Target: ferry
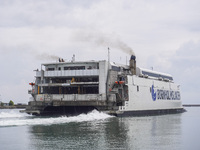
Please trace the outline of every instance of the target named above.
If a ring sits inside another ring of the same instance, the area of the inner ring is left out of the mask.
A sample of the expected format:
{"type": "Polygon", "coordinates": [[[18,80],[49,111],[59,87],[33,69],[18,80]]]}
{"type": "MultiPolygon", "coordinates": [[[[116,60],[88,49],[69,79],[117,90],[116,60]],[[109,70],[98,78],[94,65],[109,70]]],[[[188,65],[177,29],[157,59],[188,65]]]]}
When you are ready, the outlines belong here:
{"type": "Polygon", "coordinates": [[[108,60],[94,61],[75,61],[75,59],[67,62],[62,59],[56,62],[41,64],[41,69],[36,69],[35,82],[30,83],[31,89],[27,92],[32,95],[25,112],[34,115],[68,115],[66,116],[77,115],[83,113],[87,113],[95,109],[96,110],[117,116],[131,116],[150,115],[172,113],[179,113],[184,111],[181,100],[180,85],[174,83],[173,77],[169,74],[159,72],[147,69],[144,69],[136,66],[136,57],[133,53],[130,57],[129,65],[123,65],[112,62],[108,60]]]}

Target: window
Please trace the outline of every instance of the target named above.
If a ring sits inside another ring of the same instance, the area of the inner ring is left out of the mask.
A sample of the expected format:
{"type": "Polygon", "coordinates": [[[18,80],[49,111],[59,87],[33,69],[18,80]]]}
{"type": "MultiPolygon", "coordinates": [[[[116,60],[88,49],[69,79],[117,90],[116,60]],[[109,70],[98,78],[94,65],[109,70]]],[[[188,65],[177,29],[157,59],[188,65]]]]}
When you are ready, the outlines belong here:
{"type": "Polygon", "coordinates": [[[137,91],[139,91],[139,86],[137,86],[137,91]]]}
{"type": "Polygon", "coordinates": [[[64,67],[64,70],[85,70],[85,66],[67,66],[69,67],[64,67]]]}
{"type": "Polygon", "coordinates": [[[48,71],[54,71],[56,69],[54,68],[48,68],[48,71]]]}
{"type": "Polygon", "coordinates": [[[112,66],[112,70],[116,71],[120,71],[120,67],[112,66]]]}

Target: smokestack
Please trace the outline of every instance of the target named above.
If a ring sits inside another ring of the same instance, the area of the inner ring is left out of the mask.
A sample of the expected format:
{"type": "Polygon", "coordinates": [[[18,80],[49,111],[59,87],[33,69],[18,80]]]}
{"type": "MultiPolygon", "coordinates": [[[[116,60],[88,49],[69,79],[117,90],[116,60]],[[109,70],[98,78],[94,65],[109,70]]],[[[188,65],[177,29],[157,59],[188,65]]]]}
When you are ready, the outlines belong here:
{"type": "Polygon", "coordinates": [[[131,70],[132,75],[136,75],[136,57],[133,53],[133,56],[132,54],[129,62],[130,68],[130,72],[131,70]]]}

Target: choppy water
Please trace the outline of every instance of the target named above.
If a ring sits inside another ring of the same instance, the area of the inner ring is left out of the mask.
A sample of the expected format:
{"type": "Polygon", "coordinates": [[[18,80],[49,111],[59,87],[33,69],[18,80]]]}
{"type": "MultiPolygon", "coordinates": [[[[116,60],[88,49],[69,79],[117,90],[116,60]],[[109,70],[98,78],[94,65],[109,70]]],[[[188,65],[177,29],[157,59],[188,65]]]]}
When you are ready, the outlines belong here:
{"type": "Polygon", "coordinates": [[[0,110],[0,150],[10,150],[14,149],[29,150],[42,150],[49,149],[47,150],[72,149],[89,149],[93,150],[112,149],[143,149],[151,150],[159,149],[174,150],[185,149],[200,150],[200,144],[199,140],[200,132],[200,107],[188,107],[186,113],[169,115],[138,117],[129,117],[119,118],[95,111],[88,114],[83,114],[73,117],[37,117],[19,113],[19,110],[0,110]]]}

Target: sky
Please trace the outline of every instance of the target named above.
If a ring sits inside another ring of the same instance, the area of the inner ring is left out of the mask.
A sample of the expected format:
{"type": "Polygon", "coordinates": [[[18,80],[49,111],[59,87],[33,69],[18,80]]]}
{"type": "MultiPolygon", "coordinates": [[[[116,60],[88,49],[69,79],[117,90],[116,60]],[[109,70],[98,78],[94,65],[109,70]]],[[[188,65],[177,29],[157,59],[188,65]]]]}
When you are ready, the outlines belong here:
{"type": "Polygon", "coordinates": [[[28,89],[31,89],[29,83],[34,81],[35,69],[40,68],[42,63],[55,62],[57,57],[61,57],[67,61],[71,60],[74,53],[76,61],[93,60],[107,60],[108,46],[110,49],[111,61],[123,64],[126,64],[126,59],[130,57],[128,53],[123,51],[123,47],[133,50],[136,56],[137,66],[144,68],[150,69],[171,74],[174,78],[175,83],[180,84],[181,90],[181,97],[184,104],[200,104],[200,4],[200,0],[107,0],[77,0],[75,1],[69,0],[2,0],[0,2],[0,64],[1,68],[0,75],[0,101],[7,102],[12,100],[16,103],[28,103],[29,99],[28,89]]]}

